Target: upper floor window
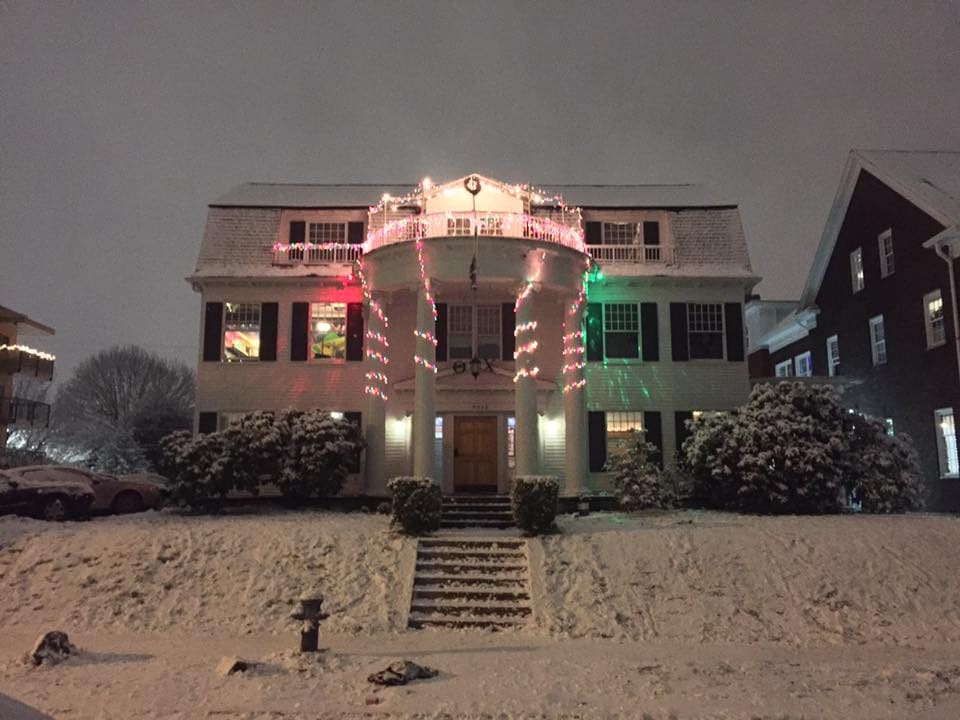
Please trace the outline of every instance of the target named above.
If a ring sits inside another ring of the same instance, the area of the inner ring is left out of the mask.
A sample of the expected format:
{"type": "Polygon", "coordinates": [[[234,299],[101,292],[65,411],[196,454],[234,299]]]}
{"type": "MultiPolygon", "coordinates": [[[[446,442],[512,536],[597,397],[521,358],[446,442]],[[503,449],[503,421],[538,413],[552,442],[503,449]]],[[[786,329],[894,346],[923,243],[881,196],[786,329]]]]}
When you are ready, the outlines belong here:
{"type": "Polygon", "coordinates": [[[447,235],[455,236],[472,234],[471,225],[471,219],[467,217],[449,217],[447,220],[447,235]]]}
{"type": "Polygon", "coordinates": [[[309,233],[308,237],[311,244],[343,244],[346,240],[346,225],[342,223],[316,222],[311,222],[309,225],[309,233]]]}
{"type": "Polygon", "coordinates": [[[687,307],[688,321],[689,355],[691,359],[723,359],[723,308],[721,304],[703,304],[689,303],[687,307]]]}
{"type": "Polygon", "coordinates": [[[477,356],[481,359],[499,359],[501,354],[500,344],[501,340],[501,331],[500,327],[501,315],[501,308],[497,306],[476,306],[477,330],[477,356]]]}
{"type": "Polygon", "coordinates": [[[882,315],[878,315],[869,320],[869,325],[871,344],[872,361],[874,366],[884,365],[887,361],[887,355],[884,325],[884,319],[882,315]]]}
{"type": "Polygon", "coordinates": [[[451,360],[464,359],[470,360],[473,355],[473,306],[465,305],[459,306],[453,305],[448,308],[448,353],[451,360]]]}
{"type": "Polygon", "coordinates": [[[606,222],[602,223],[602,245],[633,245],[638,244],[660,246],[660,225],[658,221],[644,221],[642,222],[630,222],[626,223],[606,222]]]}
{"type": "Polygon", "coordinates": [[[503,219],[500,217],[482,217],[479,219],[480,225],[479,230],[479,234],[485,236],[503,236],[503,219]]]}
{"type": "Polygon", "coordinates": [[[610,358],[639,358],[639,321],[638,306],[634,304],[604,304],[604,335],[605,357],[610,358]]]}
{"type": "Polygon", "coordinates": [[[809,377],[813,375],[812,359],[812,355],[810,351],[798,355],[794,357],[795,369],[795,375],[798,377],[809,377]]]}
{"type": "Polygon", "coordinates": [[[895,269],[895,262],[892,233],[892,229],[888,229],[878,236],[878,245],[880,261],[880,271],[881,277],[886,277],[894,273],[895,269]]]}
{"type": "Polygon", "coordinates": [[[864,289],[865,284],[862,253],[862,248],[858,248],[850,253],[850,267],[852,288],[852,292],[856,293],[864,289]]]}
{"type": "Polygon", "coordinates": [[[828,374],[832,377],[838,375],[840,359],[838,335],[833,335],[828,338],[826,343],[828,374]]]}
{"type": "Polygon", "coordinates": [[[448,333],[448,355],[451,360],[469,360],[475,356],[481,359],[499,359],[501,355],[501,307],[496,305],[484,306],[454,305],[449,307],[447,325],[448,333]]]}
{"type": "Polygon", "coordinates": [[[793,361],[789,359],[776,363],[775,370],[775,377],[790,377],[793,373],[793,361]]]}
{"type": "Polygon", "coordinates": [[[940,288],[925,295],[923,299],[923,306],[927,348],[931,349],[945,344],[946,338],[944,307],[940,288]]]}
{"type": "Polygon", "coordinates": [[[310,333],[311,341],[311,358],[316,359],[346,359],[346,336],[347,314],[345,303],[325,303],[311,303],[310,333]]]}
{"type": "Polygon", "coordinates": [[[224,333],[224,359],[228,362],[258,360],[260,352],[261,320],[261,305],[257,303],[229,303],[225,304],[224,333]]]}
{"type": "Polygon", "coordinates": [[[935,410],[935,428],[937,440],[939,463],[939,469],[941,477],[955,477],[960,476],[960,457],[958,457],[958,448],[953,408],[943,408],[935,410]]]}

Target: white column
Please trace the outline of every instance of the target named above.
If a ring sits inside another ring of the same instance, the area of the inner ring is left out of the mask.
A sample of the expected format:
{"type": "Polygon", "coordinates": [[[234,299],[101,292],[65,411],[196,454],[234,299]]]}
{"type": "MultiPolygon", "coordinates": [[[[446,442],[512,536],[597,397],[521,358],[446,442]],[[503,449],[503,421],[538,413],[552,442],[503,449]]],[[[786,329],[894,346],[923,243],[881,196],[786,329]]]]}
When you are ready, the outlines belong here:
{"type": "MultiPolygon", "coordinates": [[[[381,496],[386,494],[385,461],[385,401],[381,394],[372,393],[373,388],[384,394],[389,392],[389,386],[381,380],[380,373],[384,373],[385,367],[368,353],[364,359],[366,395],[366,408],[364,413],[365,465],[365,483],[367,495],[381,496]]],[[[365,305],[365,328],[371,332],[385,335],[386,327],[380,314],[373,311],[368,301],[365,305]]],[[[369,338],[365,338],[364,347],[370,351],[375,344],[369,338]]]]}
{"type": "Polygon", "coordinates": [[[585,369],[579,366],[585,361],[582,327],[584,308],[584,304],[574,299],[565,306],[565,320],[564,333],[577,333],[576,337],[562,343],[565,350],[580,347],[582,352],[565,352],[563,360],[567,371],[563,373],[565,428],[565,493],[575,495],[587,489],[588,471],[587,455],[588,435],[586,406],[585,369]]]}
{"type": "MultiPolygon", "coordinates": [[[[419,336],[416,339],[416,355],[428,362],[430,367],[425,366],[422,362],[415,363],[415,393],[413,419],[413,438],[414,476],[433,477],[435,473],[434,466],[435,392],[435,375],[436,349],[433,343],[419,336]]],[[[423,286],[417,289],[417,329],[433,334],[435,326],[432,304],[423,286]]],[[[440,478],[433,478],[438,483],[440,478]]]]}
{"type": "Polygon", "coordinates": [[[521,348],[536,339],[538,333],[534,330],[525,330],[534,320],[535,314],[534,292],[523,289],[518,297],[518,305],[516,315],[516,325],[518,329],[516,340],[517,353],[516,362],[515,413],[516,425],[515,432],[516,476],[538,474],[538,425],[535,353],[522,352],[521,348]]]}

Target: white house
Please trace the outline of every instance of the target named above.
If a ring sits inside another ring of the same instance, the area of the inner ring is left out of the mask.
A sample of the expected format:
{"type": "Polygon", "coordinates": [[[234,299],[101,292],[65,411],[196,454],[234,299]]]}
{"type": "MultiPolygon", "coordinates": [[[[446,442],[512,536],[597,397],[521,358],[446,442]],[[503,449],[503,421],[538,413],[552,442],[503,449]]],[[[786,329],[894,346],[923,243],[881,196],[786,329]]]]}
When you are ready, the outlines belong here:
{"type": "Polygon", "coordinates": [[[259,409],[320,408],[352,416],[363,429],[367,449],[347,491],[381,497],[388,477],[409,474],[432,476],[450,493],[505,491],[515,473],[559,475],[566,494],[593,492],[610,486],[602,466],[631,428],[642,429],[671,461],[693,412],[731,409],[744,401],[750,388],[744,349],[743,300],[755,284],[737,205],[713,201],[697,186],[595,185],[534,188],[471,175],[441,185],[425,180],[418,186],[243,184],[211,204],[196,269],[188,280],[202,296],[197,393],[197,431],[213,431],[237,414],[259,409]]]}

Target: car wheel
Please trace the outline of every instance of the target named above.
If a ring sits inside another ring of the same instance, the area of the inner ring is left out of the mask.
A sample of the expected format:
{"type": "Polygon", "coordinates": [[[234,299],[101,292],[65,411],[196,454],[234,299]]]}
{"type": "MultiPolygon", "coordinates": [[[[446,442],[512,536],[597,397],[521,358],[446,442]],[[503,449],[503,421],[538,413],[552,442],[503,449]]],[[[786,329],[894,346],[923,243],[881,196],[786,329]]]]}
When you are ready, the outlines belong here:
{"type": "Polygon", "coordinates": [[[68,514],[68,506],[63,497],[55,496],[46,500],[42,508],[42,518],[49,521],[62,521],[66,519],[68,514]]]}
{"type": "Polygon", "coordinates": [[[112,510],[114,514],[126,514],[140,512],[145,509],[144,502],[140,494],[130,491],[125,491],[116,496],[112,504],[112,510]]]}

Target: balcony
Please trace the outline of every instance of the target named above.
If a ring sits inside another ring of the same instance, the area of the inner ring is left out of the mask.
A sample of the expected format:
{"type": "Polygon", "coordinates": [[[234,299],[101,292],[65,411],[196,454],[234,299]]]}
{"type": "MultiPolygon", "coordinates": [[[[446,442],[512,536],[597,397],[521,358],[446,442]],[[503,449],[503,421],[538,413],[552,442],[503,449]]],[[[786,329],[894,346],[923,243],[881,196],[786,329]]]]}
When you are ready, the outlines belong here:
{"type": "Polygon", "coordinates": [[[280,266],[290,266],[301,265],[305,266],[320,265],[350,265],[362,255],[362,246],[347,244],[307,244],[284,245],[278,244],[273,247],[273,264],[280,266]]]}
{"type": "Polygon", "coordinates": [[[49,426],[50,407],[48,403],[13,397],[0,398],[0,426],[23,424],[39,427],[45,427],[49,426]]]}
{"type": "Polygon", "coordinates": [[[602,264],[667,264],[673,261],[669,246],[657,245],[624,244],[626,245],[594,245],[586,246],[586,251],[598,262],[602,264]]]}
{"type": "Polygon", "coordinates": [[[0,374],[19,374],[36,377],[41,380],[48,381],[52,380],[54,367],[54,356],[25,346],[12,345],[10,346],[0,346],[0,374]]]}

